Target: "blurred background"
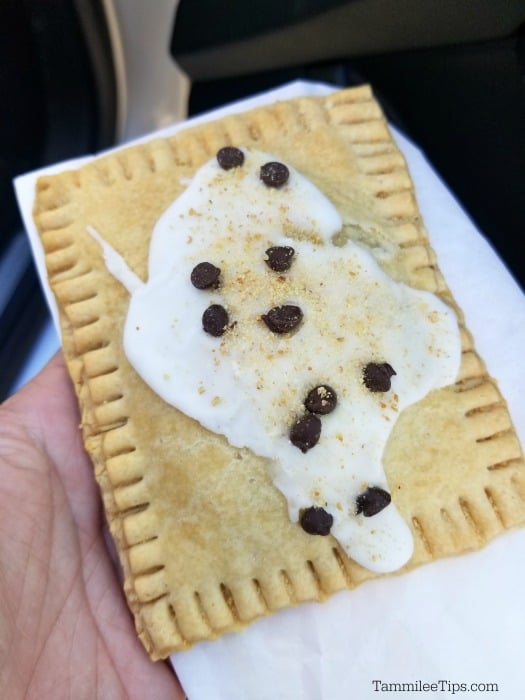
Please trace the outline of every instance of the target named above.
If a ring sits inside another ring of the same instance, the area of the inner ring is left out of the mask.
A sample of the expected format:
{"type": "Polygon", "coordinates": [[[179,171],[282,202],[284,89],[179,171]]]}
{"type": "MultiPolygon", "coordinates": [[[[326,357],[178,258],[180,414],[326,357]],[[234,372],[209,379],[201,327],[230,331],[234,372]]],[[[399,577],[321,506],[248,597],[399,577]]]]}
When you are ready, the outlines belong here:
{"type": "Polygon", "coordinates": [[[460,203],[503,260],[519,286],[525,288],[525,264],[522,254],[525,193],[525,1],[517,0],[216,0],[0,0],[0,401],[31,377],[59,346],[39,284],[11,181],[18,175],[54,162],[100,151],[185,118],[297,79],[320,81],[343,87],[370,82],[390,122],[418,145],[460,203]]]}

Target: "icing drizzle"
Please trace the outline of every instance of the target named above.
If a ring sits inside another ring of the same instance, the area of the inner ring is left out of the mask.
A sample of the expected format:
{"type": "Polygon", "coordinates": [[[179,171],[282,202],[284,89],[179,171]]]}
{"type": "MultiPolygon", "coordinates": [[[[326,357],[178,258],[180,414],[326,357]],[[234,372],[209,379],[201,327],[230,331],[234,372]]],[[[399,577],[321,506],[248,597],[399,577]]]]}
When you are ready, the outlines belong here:
{"type": "Polygon", "coordinates": [[[457,375],[461,350],[456,317],[436,296],[391,280],[367,250],[351,241],[338,248],[331,240],[342,229],[341,215],[322,192],[288,164],[289,177],[281,185],[266,186],[259,176],[262,166],[277,159],[271,155],[243,148],[242,163],[224,170],[214,158],[197,171],[184,193],[160,217],[154,229],[149,250],[148,281],[143,284],[99,235],[90,229],[101,245],[108,270],[131,292],[124,332],[124,350],[135,370],[159,396],[212,431],[223,434],[234,447],[245,447],[270,460],[274,484],[287,498],[291,521],[310,521],[323,511],[323,533],[330,531],[351,558],[378,573],[398,569],[411,557],[413,545],[410,530],[389,498],[383,497],[380,509],[371,516],[362,508],[366,494],[389,494],[382,464],[383,450],[400,411],[436,388],[453,383],[457,375]],[[320,418],[320,435],[315,445],[303,451],[289,438],[292,425],[306,413],[305,398],[315,387],[328,385],[337,396],[337,405],[320,418]],[[291,329],[275,333],[264,320],[270,310],[287,306],[301,309],[301,320],[291,329]],[[212,304],[224,308],[229,322],[222,333],[215,337],[203,330],[202,317],[212,304]],[[390,366],[388,390],[369,390],[362,376],[369,363],[390,366]],[[221,271],[217,283],[198,289],[190,282],[193,269],[205,261],[221,271]],[[274,270],[268,263],[269,248],[291,248],[283,270],[274,270]]]}

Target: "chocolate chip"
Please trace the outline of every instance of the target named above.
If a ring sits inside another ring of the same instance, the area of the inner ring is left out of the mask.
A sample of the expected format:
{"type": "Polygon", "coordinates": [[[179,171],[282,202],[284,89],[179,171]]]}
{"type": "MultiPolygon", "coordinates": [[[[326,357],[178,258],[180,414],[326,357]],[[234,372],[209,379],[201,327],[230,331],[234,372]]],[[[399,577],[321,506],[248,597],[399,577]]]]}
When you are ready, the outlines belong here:
{"type": "Polygon", "coordinates": [[[265,251],[266,257],[265,262],[271,269],[277,272],[282,272],[288,270],[291,265],[293,256],[295,252],[294,248],[289,246],[275,246],[269,248],[265,251]]]}
{"type": "Polygon", "coordinates": [[[356,511],[357,515],[361,513],[366,517],[370,517],[375,515],[389,505],[391,501],[391,497],[389,493],[379,487],[368,487],[366,490],[357,496],[356,503],[357,506],[356,511]]]}
{"type": "Polygon", "coordinates": [[[202,316],[202,326],[205,332],[215,337],[221,337],[227,329],[229,320],[228,314],[225,308],[218,304],[211,304],[204,312],[202,316]]]}
{"type": "Polygon", "coordinates": [[[300,517],[300,523],[303,530],[309,534],[325,536],[329,535],[333,522],[333,516],[322,508],[313,506],[302,511],[300,517]]]}
{"type": "Polygon", "coordinates": [[[385,392],[390,390],[391,386],[391,377],[396,374],[396,373],[389,363],[368,363],[364,369],[363,374],[363,379],[366,386],[371,392],[385,392]]]}
{"type": "Polygon", "coordinates": [[[244,155],[242,151],[235,147],[227,146],[220,149],[217,153],[217,160],[221,168],[228,170],[242,166],[244,162],[244,155]]]}
{"type": "Polygon", "coordinates": [[[282,187],[289,180],[289,169],[283,163],[277,162],[269,162],[260,167],[260,178],[264,184],[269,187],[278,188],[282,187]]]}
{"type": "Polygon", "coordinates": [[[315,446],[319,440],[321,432],[321,421],[315,414],[307,414],[297,419],[292,426],[289,436],[292,444],[300,449],[304,453],[315,446]]]}
{"type": "Polygon", "coordinates": [[[299,325],[303,317],[303,313],[299,307],[294,305],[275,306],[266,313],[260,316],[270,330],[276,333],[285,333],[291,331],[299,325]]]}
{"type": "Polygon", "coordinates": [[[307,395],[304,404],[308,411],[317,414],[324,415],[328,414],[334,410],[337,404],[337,395],[334,389],[327,385],[319,385],[312,389],[307,395]]]}
{"type": "Polygon", "coordinates": [[[191,281],[194,287],[200,290],[212,288],[215,289],[219,286],[219,278],[221,269],[208,262],[201,262],[194,267],[191,273],[191,281]]]}

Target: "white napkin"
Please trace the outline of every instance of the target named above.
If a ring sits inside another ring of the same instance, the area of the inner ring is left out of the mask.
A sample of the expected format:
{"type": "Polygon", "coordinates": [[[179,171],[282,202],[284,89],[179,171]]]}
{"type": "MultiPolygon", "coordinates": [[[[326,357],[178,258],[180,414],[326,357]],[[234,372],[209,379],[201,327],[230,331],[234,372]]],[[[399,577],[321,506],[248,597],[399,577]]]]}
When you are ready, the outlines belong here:
{"type": "MultiPolygon", "coordinates": [[[[200,643],[190,650],[170,657],[190,700],[361,700],[384,697],[407,698],[417,697],[450,698],[476,692],[480,698],[491,694],[499,700],[516,700],[524,696],[525,604],[525,529],[500,536],[481,551],[432,563],[407,574],[367,582],[354,591],[339,593],[323,604],[308,604],[282,611],[252,624],[242,633],[225,635],[217,641],[200,643]]],[[[422,152],[393,129],[396,140],[407,159],[431,241],[448,284],[465,313],[467,325],[475,337],[476,346],[506,398],[523,445],[525,442],[525,375],[520,360],[525,343],[525,297],[504,266],[424,158],[422,152]]],[[[31,217],[35,181],[41,170],[17,178],[15,188],[42,281],[56,319],[54,300],[48,290],[41,246],[31,217]]],[[[244,111],[258,105],[303,94],[325,94],[335,88],[325,85],[297,82],[191,120],[191,124],[235,111],[244,111]]],[[[57,171],[82,164],[79,159],[44,169],[57,171]]],[[[154,135],[170,134],[186,126],[184,122],[154,135]]]]}

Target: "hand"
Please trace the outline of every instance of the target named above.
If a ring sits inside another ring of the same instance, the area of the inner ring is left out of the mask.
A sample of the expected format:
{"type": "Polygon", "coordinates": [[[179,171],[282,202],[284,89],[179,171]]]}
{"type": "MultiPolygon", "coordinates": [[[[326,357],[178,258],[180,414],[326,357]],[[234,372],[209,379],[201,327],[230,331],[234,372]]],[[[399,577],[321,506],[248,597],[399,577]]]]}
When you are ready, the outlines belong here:
{"type": "Polygon", "coordinates": [[[170,667],[162,662],[152,663],[137,637],[114,566],[105,543],[101,499],[93,475],[93,468],[83,448],[76,401],[62,357],[59,353],[36,378],[0,407],[0,697],[11,700],[28,699],[118,700],[126,698],[141,700],[171,700],[185,697],[170,667]]]}

